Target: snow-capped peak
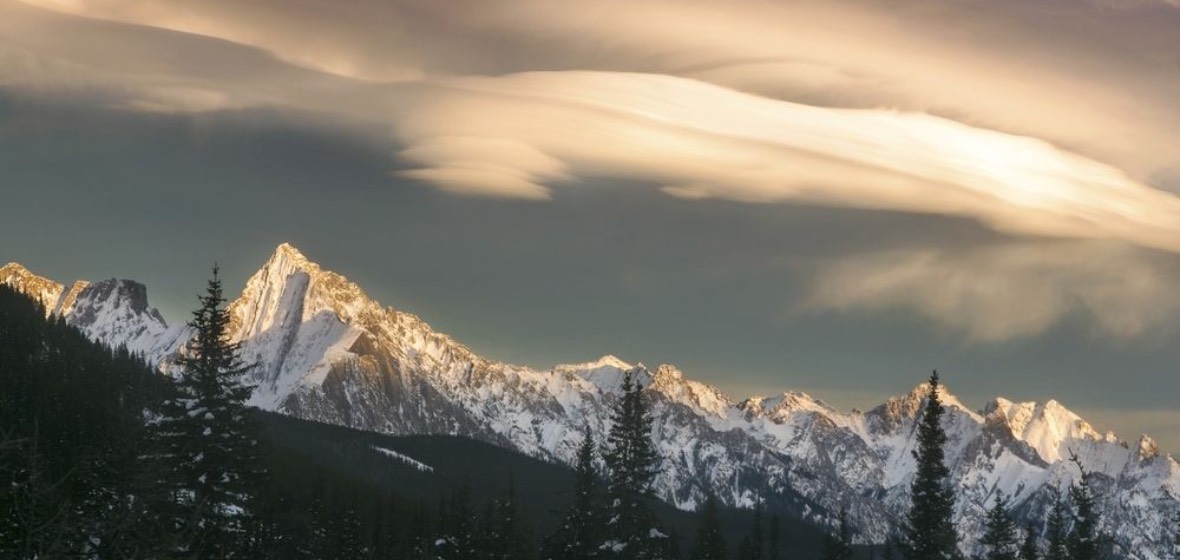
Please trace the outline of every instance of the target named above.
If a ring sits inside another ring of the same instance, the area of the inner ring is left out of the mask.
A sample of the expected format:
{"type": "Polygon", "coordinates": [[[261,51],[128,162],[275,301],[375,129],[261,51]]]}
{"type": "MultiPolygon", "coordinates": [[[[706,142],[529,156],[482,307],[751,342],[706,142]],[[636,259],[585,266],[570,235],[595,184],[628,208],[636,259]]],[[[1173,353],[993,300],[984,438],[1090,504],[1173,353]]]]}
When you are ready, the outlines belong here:
{"type": "Polygon", "coordinates": [[[1140,438],[1136,447],[1137,453],[1137,458],[1140,460],[1146,460],[1151,459],[1160,455],[1160,451],[1157,442],[1148,435],[1144,434],[1140,438]]]}
{"type": "MultiPolygon", "coordinates": [[[[258,363],[252,404],[304,418],[394,434],[461,434],[496,443],[545,460],[571,462],[586,429],[599,441],[608,433],[619,386],[627,371],[650,390],[662,463],[656,493],[681,508],[697,507],[709,491],[733,507],[786,506],[811,519],[846,506],[863,539],[883,540],[906,505],[914,467],[915,423],[930,392],[926,383],[867,412],[840,413],[805,392],[733,403],[715,387],[694,381],[672,365],[651,369],[608,355],[591,362],[537,370],[483,358],[412,315],[381,306],[343,276],[321,268],[289,244],[281,244],[229,307],[246,362],[258,363]]],[[[1102,474],[1120,491],[1105,501],[1108,524],[1125,550],[1146,552],[1133,557],[1149,559],[1172,546],[1162,530],[1180,506],[1180,466],[1144,436],[1135,445],[1104,436],[1055,401],[1018,403],[999,398],[985,408],[986,420],[967,408],[943,386],[939,391],[948,413],[942,420],[948,437],[945,452],[959,496],[956,522],[965,528],[965,546],[972,547],[992,492],[1002,487],[1032,519],[1046,508],[1053,488],[1069,483],[1077,469],[1063,458],[1075,451],[1087,470],[1102,474]]],[[[22,286],[25,292],[58,294],[55,309],[75,324],[93,315],[82,330],[111,344],[155,340],[147,354],[157,361],[186,338],[184,328],[156,334],[163,321],[147,305],[143,286],[121,281],[78,283],[69,291],[14,264],[0,268],[0,280],[22,286]]]]}
{"type": "Polygon", "coordinates": [[[589,362],[574,364],[562,364],[554,366],[553,371],[558,374],[569,375],[584,379],[604,393],[613,393],[618,392],[626,372],[642,369],[642,365],[636,366],[623,361],[612,355],[605,355],[597,360],[589,362]]]}
{"type": "Polygon", "coordinates": [[[15,262],[11,262],[0,268],[0,283],[4,283],[38,301],[45,307],[47,313],[53,313],[57,302],[64,290],[63,285],[50,279],[36,275],[20,264],[15,262]]]}
{"type": "Polygon", "coordinates": [[[621,370],[631,370],[634,366],[611,354],[601,356],[598,360],[582,365],[588,369],[595,369],[605,367],[612,367],[621,370]]]}
{"type": "MultiPolygon", "coordinates": [[[[919,384],[907,394],[890,398],[882,405],[874,409],[877,413],[884,413],[896,419],[904,418],[909,419],[916,418],[930,392],[929,383],[924,382],[919,384]]],[[[982,422],[982,417],[961,403],[959,399],[949,391],[945,384],[939,384],[939,396],[944,408],[958,410],[977,422],[982,422]]]]}
{"type": "Polygon", "coordinates": [[[309,260],[296,248],[287,242],[278,246],[262,268],[249,279],[240,297],[231,304],[231,313],[239,323],[238,337],[243,340],[285,325],[291,326],[307,321],[318,314],[326,312],[345,322],[358,318],[367,310],[380,310],[379,306],[370,300],[359,287],[340,275],[323,269],[317,264],[309,260]]]}
{"type": "Polygon", "coordinates": [[[280,259],[307,264],[311,264],[303,253],[291,244],[286,241],[277,246],[270,260],[280,259]]]}
{"type": "Polygon", "coordinates": [[[67,290],[61,283],[36,275],[18,263],[9,263],[0,269],[0,281],[11,286],[41,302],[47,315],[59,315],[84,332],[89,338],[111,346],[125,345],[129,349],[156,359],[178,344],[179,329],[170,329],[157,310],[149,305],[146,286],[130,280],[110,279],[92,283],[78,280],[67,290]]]}
{"type": "Polygon", "coordinates": [[[826,403],[803,392],[788,391],[774,397],[752,397],[742,402],[739,406],[748,413],[775,421],[780,421],[796,413],[803,412],[816,413],[831,417],[840,416],[839,412],[826,403]]]}
{"type": "Polygon", "coordinates": [[[1068,456],[1068,448],[1072,442],[1108,440],[1113,438],[1113,433],[1103,436],[1079,416],[1063,406],[1055,400],[1049,400],[1043,403],[1029,402],[1015,403],[1003,398],[997,398],[984,409],[990,414],[1000,414],[1005,418],[1015,437],[1027,443],[1047,462],[1055,462],[1068,456]]]}
{"type": "Polygon", "coordinates": [[[732,404],[729,398],[719,389],[713,386],[691,380],[686,379],[682,371],[672,365],[663,364],[658,366],[652,377],[651,388],[665,395],[668,399],[710,416],[723,417],[732,404]]]}

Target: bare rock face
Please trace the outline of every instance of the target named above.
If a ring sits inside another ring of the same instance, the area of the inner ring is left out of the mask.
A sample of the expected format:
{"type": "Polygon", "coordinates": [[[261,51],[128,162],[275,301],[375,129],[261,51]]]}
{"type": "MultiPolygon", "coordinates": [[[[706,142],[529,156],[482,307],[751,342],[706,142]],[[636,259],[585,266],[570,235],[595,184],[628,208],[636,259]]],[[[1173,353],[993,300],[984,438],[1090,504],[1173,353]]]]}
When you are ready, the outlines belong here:
{"type": "MultiPolygon", "coordinates": [[[[923,384],[866,412],[841,412],[802,392],[732,401],[717,388],[689,379],[672,365],[649,368],[607,355],[596,361],[537,370],[485,359],[411,314],[381,306],[343,276],[322,268],[285,243],[249,281],[230,307],[234,339],[241,342],[245,359],[255,364],[253,405],[299,417],[392,434],[462,434],[547,460],[571,463],[585,429],[603,441],[624,374],[631,371],[650,394],[655,419],[654,434],[663,463],[656,481],[658,495],[681,508],[696,508],[710,491],[728,506],[749,507],[759,504],[821,523],[832,523],[835,511],[847,506],[860,542],[881,542],[894,529],[908,507],[917,422],[929,390],[923,384]]],[[[1057,402],[1019,403],[997,398],[976,413],[945,392],[947,457],[958,496],[955,519],[964,532],[964,552],[974,553],[985,513],[997,488],[1012,498],[1021,520],[1043,520],[1053,488],[1063,488],[1077,478],[1076,470],[1066,459],[1072,450],[1098,478],[1107,531],[1116,537],[1121,557],[1150,559],[1163,556],[1171,547],[1170,528],[1180,494],[1180,466],[1145,436],[1133,446],[1098,431],[1057,402]]],[[[0,280],[43,300],[48,312],[60,314],[95,339],[141,351],[168,371],[177,351],[191,335],[185,327],[170,327],[148,303],[144,286],[125,280],[75,284],[71,289],[12,264],[0,268],[0,280]]]]}

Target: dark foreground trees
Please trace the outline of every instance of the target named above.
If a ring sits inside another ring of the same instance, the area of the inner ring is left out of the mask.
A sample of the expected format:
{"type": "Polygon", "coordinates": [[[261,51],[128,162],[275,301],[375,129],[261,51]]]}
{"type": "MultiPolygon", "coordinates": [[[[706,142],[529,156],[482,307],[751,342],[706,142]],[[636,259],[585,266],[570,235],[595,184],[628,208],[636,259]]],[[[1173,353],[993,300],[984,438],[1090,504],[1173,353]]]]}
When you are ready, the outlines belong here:
{"type": "Polygon", "coordinates": [[[1019,552],[1019,537],[1016,523],[1010,514],[1008,500],[1002,491],[997,490],[994,499],[993,507],[988,511],[985,522],[985,532],[981,539],[980,543],[984,549],[984,560],[1017,560],[1019,552]]]}
{"type": "Polygon", "coordinates": [[[147,539],[140,534],[139,509],[134,495],[137,454],[143,443],[142,408],[153,399],[158,388],[144,362],[125,348],[110,349],[92,342],[58,316],[47,318],[42,306],[10,287],[0,284],[0,501],[0,558],[62,558],[83,553],[114,558],[138,557],[147,539]]]}
{"type": "MultiPolygon", "coordinates": [[[[439,502],[402,499],[313,458],[267,443],[261,460],[270,474],[261,478],[255,416],[244,404],[250,389],[241,380],[246,369],[227,340],[228,320],[220,287],[215,275],[192,318],[195,337],[180,362],[184,374],[165,379],[125,348],[112,350],[93,343],[59,318],[46,319],[43,308],[5,286],[0,286],[0,438],[0,558],[206,558],[415,560],[419,559],[528,560],[539,554],[524,509],[512,491],[476,499],[459,490],[439,502]]],[[[544,558],[582,560],[605,558],[659,559],[676,557],[672,539],[652,509],[651,484],[658,471],[649,401],[634,377],[627,374],[601,458],[589,434],[579,448],[572,503],[555,533],[545,540],[544,558]]],[[[950,523],[953,498],[946,486],[938,379],[932,375],[930,395],[919,419],[918,474],[913,484],[914,507],[908,516],[906,558],[956,558],[957,535],[950,523]]],[[[1041,547],[1049,558],[1101,558],[1105,544],[1093,476],[1083,472],[1079,482],[1052,512],[1043,540],[1029,536],[1020,558],[1033,558],[1041,547]]],[[[743,533],[711,499],[701,513],[697,543],[688,557],[711,560],[736,558],[723,537],[725,523],[736,541],[743,533]]],[[[774,522],[767,532],[759,512],[747,534],[741,558],[774,558],[780,551],[774,522]]],[[[984,546],[995,548],[993,558],[1010,558],[1012,527],[1000,517],[1002,499],[994,506],[984,546]]],[[[847,558],[852,544],[845,531],[829,542],[828,557],[847,558]]],[[[781,546],[782,559],[816,558],[814,551],[781,546]]]]}
{"type": "Polygon", "coordinates": [[[928,384],[929,390],[919,423],[917,440],[918,448],[914,453],[917,463],[915,478],[911,486],[911,505],[904,529],[903,557],[907,560],[946,560],[960,557],[957,531],[952,522],[955,496],[948,479],[950,473],[945,462],[945,450],[946,437],[941,421],[945,411],[940,398],[938,372],[934,371],[930,376],[928,384]]]}
{"type": "Polygon", "coordinates": [[[853,556],[852,539],[851,528],[848,523],[847,510],[841,508],[835,533],[828,535],[824,542],[823,551],[821,555],[821,560],[852,560],[853,556]]]}
{"type": "Polygon", "coordinates": [[[588,428],[578,449],[573,503],[565,514],[556,532],[546,539],[542,555],[548,560],[591,560],[600,557],[599,547],[604,529],[604,516],[599,474],[595,464],[597,447],[588,428]]]}
{"type": "Polygon", "coordinates": [[[632,372],[627,372],[622,383],[622,395],[612,414],[612,424],[604,457],[609,473],[604,540],[599,547],[605,557],[629,560],[659,560],[672,557],[672,543],[651,509],[650,502],[653,498],[651,486],[658,471],[658,455],[652,441],[652,418],[647,398],[632,372]]]}
{"type": "Polygon", "coordinates": [[[250,554],[253,523],[254,493],[259,483],[257,427],[245,404],[252,390],[244,378],[251,368],[239,358],[239,345],[230,341],[229,316],[216,267],[189,325],[194,332],[179,361],[182,371],[175,379],[173,395],[163,403],[154,429],[157,470],[164,499],[162,518],[172,539],[170,554],[187,558],[243,558],[250,554]]]}
{"type": "Polygon", "coordinates": [[[716,499],[713,495],[709,495],[702,509],[700,522],[692,558],[694,560],[725,560],[727,557],[725,540],[722,531],[718,514],[718,504],[716,499]]]}
{"type": "Polygon", "coordinates": [[[1082,464],[1079,458],[1071,452],[1070,459],[1076,466],[1079,471],[1079,479],[1070,489],[1069,493],[1074,510],[1072,527],[1066,540],[1066,548],[1070,557],[1074,560],[1098,560],[1105,558],[1109,539],[1100,531],[1101,513],[1098,507],[1093,476],[1082,464]]]}

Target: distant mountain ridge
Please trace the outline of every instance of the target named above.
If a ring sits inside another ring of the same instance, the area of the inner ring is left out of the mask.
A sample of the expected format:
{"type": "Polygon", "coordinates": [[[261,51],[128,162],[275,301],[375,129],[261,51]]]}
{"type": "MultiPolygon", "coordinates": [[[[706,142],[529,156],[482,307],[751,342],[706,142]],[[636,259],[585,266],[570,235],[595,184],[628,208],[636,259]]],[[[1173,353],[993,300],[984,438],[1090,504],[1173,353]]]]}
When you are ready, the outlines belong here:
{"type": "MultiPolygon", "coordinates": [[[[413,315],[379,305],[345,277],[321,268],[288,244],[281,244],[230,305],[234,333],[248,359],[256,362],[254,405],[298,417],[396,435],[463,434],[547,460],[570,463],[585,428],[600,438],[609,430],[609,412],[624,372],[633,371],[653,397],[657,446],[664,459],[656,485],[659,496],[681,508],[695,508],[709,491],[729,506],[750,507],[757,503],[822,523],[830,523],[833,512],[847,506],[861,541],[882,541],[905,511],[913,469],[916,417],[927,392],[924,385],[865,412],[839,412],[804,392],[733,401],[715,387],[688,379],[671,364],[652,369],[607,356],[593,362],[557,366],[545,371],[487,360],[413,315]]],[[[947,393],[948,458],[959,497],[956,514],[971,550],[996,488],[1011,496],[1021,518],[1040,520],[1049,504],[1050,489],[1068,484],[1077,475],[1066,459],[1071,449],[1098,478],[1110,530],[1126,557],[1152,559],[1170,554],[1172,518],[1180,506],[1180,466],[1145,436],[1133,445],[1098,431],[1055,401],[1016,403],[998,397],[976,413],[947,393]]],[[[75,284],[70,289],[11,263],[0,269],[0,281],[17,287],[94,338],[108,344],[124,344],[168,368],[189,333],[185,326],[170,326],[148,303],[144,285],[124,279],[75,284]]]]}

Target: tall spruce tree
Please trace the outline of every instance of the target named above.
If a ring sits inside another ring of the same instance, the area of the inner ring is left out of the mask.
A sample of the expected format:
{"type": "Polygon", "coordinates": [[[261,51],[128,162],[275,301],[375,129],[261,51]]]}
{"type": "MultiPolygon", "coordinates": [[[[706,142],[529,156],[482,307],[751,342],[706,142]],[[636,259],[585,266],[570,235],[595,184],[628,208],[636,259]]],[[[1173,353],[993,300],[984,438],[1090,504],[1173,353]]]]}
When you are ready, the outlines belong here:
{"type": "Polygon", "coordinates": [[[984,547],[984,560],[1017,560],[1019,551],[1019,544],[1016,524],[1008,509],[1009,505],[1008,499],[1001,490],[996,490],[993,507],[986,514],[984,535],[980,538],[980,544],[984,547]]]}
{"type": "Polygon", "coordinates": [[[253,486],[257,483],[258,426],[245,404],[252,390],[243,377],[252,368],[239,358],[239,344],[229,341],[229,316],[216,266],[189,324],[195,333],[179,360],[182,371],[175,381],[175,395],[163,403],[156,428],[160,457],[171,469],[163,474],[172,525],[173,555],[184,558],[217,559],[246,557],[250,548],[249,532],[253,486]]]}
{"type": "Polygon", "coordinates": [[[330,558],[349,559],[360,559],[367,555],[368,550],[362,537],[362,524],[352,500],[340,495],[327,522],[327,531],[329,547],[329,554],[322,557],[326,560],[330,558]]]}
{"type": "Polygon", "coordinates": [[[782,546],[781,539],[781,521],[778,514],[773,514],[770,519],[769,530],[768,553],[768,560],[780,560],[780,555],[782,546]]]}
{"type": "Polygon", "coordinates": [[[536,558],[536,553],[529,530],[520,515],[517,505],[514,480],[510,479],[508,489],[504,495],[488,504],[485,522],[481,557],[486,560],[530,560],[536,558]]]}
{"type": "Polygon", "coordinates": [[[763,560],[765,557],[765,534],[763,520],[763,515],[761,507],[755,507],[753,519],[748,533],[739,544],[737,556],[737,560],[763,560]]]}
{"type": "Polygon", "coordinates": [[[720,524],[717,499],[710,493],[701,511],[701,518],[693,554],[693,560],[726,560],[726,547],[720,524]]]}
{"type": "Polygon", "coordinates": [[[945,410],[939,396],[939,375],[935,370],[931,375],[928,383],[929,391],[919,423],[917,440],[918,448],[914,453],[917,464],[915,477],[911,486],[911,506],[904,528],[905,540],[903,554],[906,560],[943,560],[959,558],[957,530],[952,522],[955,496],[948,480],[950,472],[945,463],[944,446],[947,438],[941,423],[945,410]]]}
{"type": "Polygon", "coordinates": [[[1040,552],[1038,542],[1038,536],[1032,524],[1030,523],[1025,527],[1024,534],[1024,539],[1019,552],[1019,560],[1040,560],[1040,552]]]}
{"type": "Polygon", "coordinates": [[[600,479],[595,463],[596,447],[588,427],[578,448],[573,502],[565,514],[557,530],[546,539],[543,554],[547,560],[590,560],[600,557],[599,549],[603,528],[600,479]]]}
{"type": "Polygon", "coordinates": [[[670,540],[648,505],[652,496],[651,485],[658,471],[659,458],[651,438],[653,421],[647,398],[629,370],[623,380],[621,397],[612,414],[613,423],[608,438],[608,446],[604,457],[609,470],[608,503],[604,542],[598,547],[609,557],[630,560],[651,560],[667,558],[672,554],[670,540]]]}
{"type": "Polygon", "coordinates": [[[476,518],[471,499],[471,489],[467,486],[463,486],[452,494],[449,504],[440,501],[438,520],[438,531],[432,545],[433,553],[431,557],[438,560],[469,560],[480,555],[476,518]]]}
{"type": "Polygon", "coordinates": [[[1085,469],[1077,455],[1070,451],[1070,459],[1078,468],[1080,475],[1078,482],[1071,486],[1069,492],[1074,509],[1073,524],[1066,540],[1066,548],[1072,560],[1098,560],[1103,557],[1105,540],[1100,531],[1100,514],[1093,486],[1093,475],[1085,469]]]}
{"type": "Polygon", "coordinates": [[[155,397],[156,374],[142,360],[123,347],[112,349],[92,341],[58,315],[47,317],[43,306],[11,287],[0,283],[0,388],[0,478],[0,558],[47,558],[86,554],[98,558],[147,557],[155,535],[144,528],[148,525],[143,490],[156,484],[136,485],[142,470],[138,454],[143,448],[143,410],[155,397]]]}
{"type": "Polygon", "coordinates": [[[0,471],[4,476],[0,483],[0,550],[4,557],[23,559],[54,558],[72,556],[77,550],[69,504],[59,496],[62,483],[45,480],[45,467],[37,448],[38,439],[34,429],[34,436],[25,442],[9,437],[0,438],[0,471]]]}
{"type": "Polygon", "coordinates": [[[847,510],[842,508],[839,515],[838,524],[834,533],[829,533],[825,537],[821,554],[821,560],[852,560],[853,554],[851,536],[851,530],[848,524],[847,515],[847,510]]]}
{"type": "Polygon", "coordinates": [[[1067,549],[1068,532],[1067,505],[1059,489],[1053,488],[1052,493],[1053,502],[1047,519],[1045,537],[1046,543],[1044,560],[1069,560],[1069,553],[1067,549]]]}

